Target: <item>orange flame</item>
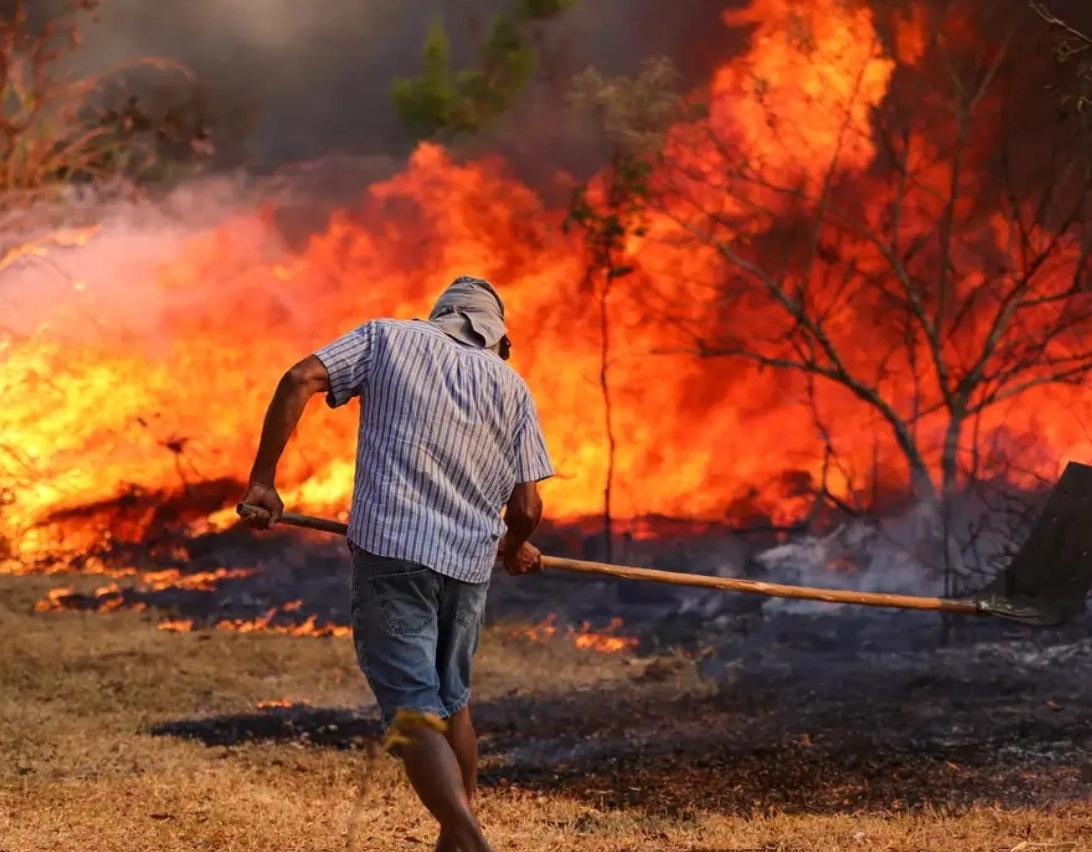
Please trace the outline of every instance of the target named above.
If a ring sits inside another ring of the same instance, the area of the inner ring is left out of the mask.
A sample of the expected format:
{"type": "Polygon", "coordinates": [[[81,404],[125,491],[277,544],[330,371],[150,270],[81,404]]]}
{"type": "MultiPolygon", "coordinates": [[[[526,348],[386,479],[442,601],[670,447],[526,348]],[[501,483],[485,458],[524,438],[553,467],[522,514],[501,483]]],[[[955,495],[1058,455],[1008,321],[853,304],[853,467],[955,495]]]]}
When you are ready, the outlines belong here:
{"type": "MultiPolygon", "coordinates": [[[[280,615],[295,612],[301,607],[303,601],[293,601],[281,607],[272,607],[259,617],[251,619],[223,619],[212,625],[215,629],[245,633],[265,632],[304,637],[351,637],[351,627],[334,624],[318,624],[318,616],[313,614],[298,624],[275,623],[275,619],[280,615]]],[[[149,609],[147,602],[128,600],[123,587],[115,582],[95,589],[90,595],[80,595],[71,587],[61,587],[50,590],[45,598],[34,605],[37,612],[59,611],[77,608],[103,613],[126,609],[141,611],[149,609]]],[[[177,583],[168,582],[160,576],[170,572],[157,572],[155,581],[134,587],[145,591],[159,591],[172,588],[210,591],[216,588],[215,580],[235,576],[249,576],[254,571],[239,569],[231,571],[222,568],[220,572],[208,572],[188,578],[184,577],[177,583]]],[[[156,624],[159,630],[170,632],[190,632],[197,629],[194,619],[166,619],[156,624]]]]}
{"type": "Polygon", "coordinates": [[[312,703],[305,699],[289,700],[291,699],[270,699],[268,700],[261,700],[255,703],[255,707],[262,709],[268,709],[291,708],[295,706],[308,706],[312,703]]]}
{"type": "Polygon", "coordinates": [[[46,599],[36,602],[35,607],[35,611],[42,612],[60,609],[65,609],[64,600],[70,597],[75,593],[73,587],[58,587],[48,591],[46,599]]]}
{"type": "MultiPolygon", "coordinates": [[[[24,475],[8,484],[0,524],[17,561],[57,547],[59,526],[72,552],[91,550],[103,537],[91,524],[49,522],[59,510],[119,500],[131,486],[167,494],[196,479],[245,478],[272,388],[289,363],[370,317],[423,317],[440,287],[459,273],[482,274],[498,283],[510,308],[514,364],[535,393],[559,476],[543,489],[549,513],[558,518],[597,514],[609,461],[600,417],[598,320],[571,306],[584,304],[584,256],[576,239],[559,232],[564,211],[549,209],[534,191],[509,177],[496,158],[458,163],[436,145],[421,145],[402,173],[369,188],[357,211],[341,211],[300,251],[286,249],[273,208],[235,215],[195,238],[165,243],[156,268],[127,269],[125,298],[89,279],[53,307],[49,324],[0,343],[0,443],[17,448],[24,475]]],[[[616,436],[614,514],[623,519],[655,514],[717,520],[761,491],[776,522],[801,516],[824,470],[824,451],[811,415],[798,406],[800,383],[733,364],[668,355],[653,363],[646,353],[677,343],[669,323],[648,323],[643,293],[672,284],[672,301],[707,303],[719,263],[714,248],[686,242],[685,211],[668,210],[628,245],[636,271],[633,288],[619,288],[611,308],[616,340],[611,366],[616,436]]],[[[753,27],[749,52],[721,66],[711,81],[709,117],[674,127],[667,144],[673,175],[700,206],[729,218],[748,212],[745,236],[768,229],[784,211],[772,184],[814,191],[832,165],[882,199],[886,190],[867,181],[876,148],[869,119],[888,91],[897,60],[885,53],[867,3],[754,0],[748,9],[726,15],[727,23],[753,27]],[[723,163],[741,151],[760,180],[726,194],[723,163]]],[[[314,405],[279,469],[282,496],[293,509],[342,515],[351,497],[355,416],[314,405]]],[[[1043,453],[1026,466],[1051,475],[1058,459],[1092,450],[1078,415],[1092,412],[1077,391],[1039,388],[982,420],[981,429],[1038,434],[1043,453]]],[[[823,386],[818,405],[836,418],[849,470],[877,471],[876,454],[892,449],[871,415],[849,393],[823,386]]],[[[882,305],[863,302],[843,309],[837,328],[860,365],[874,360],[875,318],[882,305]]],[[[912,18],[895,33],[900,62],[916,62],[926,41],[912,18]]],[[[883,261],[874,247],[853,246],[859,274],[879,275],[883,261]]],[[[784,329],[742,306],[738,321],[776,336],[784,329]]],[[[104,228],[67,252],[109,251],[110,232],[104,228]]],[[[220,623],[224,630],[276,629],[265,618],[220,623]]],[[[231,517],[229,510],[194,522],[202,530],[220,529],[231,517]]],[[[891,363],[888,386],[906,384],[906,363],[891,363]]],[[[846,476],[833,475],[829,489],[841,497],[852,487],[846,476]]],[[[850,267],[832,261],[815,274],[845,274],[850,267]]],[[[989,222],[995,243],[1005,244],[1004,222],[989,222]]],[[[924,162],[930,141],[916,138],[913,151],[924,162]]],[[[938,166],[919,180],[943,180],[946,170],[938,166]]],[[[899,464],[885,461],[874,475],[882,478],[899,464]]]]}
{"type": "Polygon", "coordinates": [[[273,623],[273,619],[280,613],[280,609],[275,607],[268,610],[263,616],[253,619],[222,620],[216,623],[215,628],[223,630],[229,630],[242,633],[259,632],[270,632],[293,636],[326,637],[341,638],[351,636],[352,632],[350,626],[333,624],[317,625],[317,615],[312,614],[303,623],[286,625],[273,623]]]}
{"type": "Polygon", "coordinates": [[[574,643],[578,649],[591,650],[604,653],[616,653],[636,648],[639,643],[637,637],[630,637],[610,635],[622,628],[624,623],[621,618],[616,617],[611,619],[608,628],[602,632],[593,631],[588,622],[583,622],[581,629],[572,634],[574,643]]]}
{"type": "MultiPolygon", "coordinates": [[[[608,628],[602,631],[593,630],[589,622],[584,621],[579,629],[568,627],[562,635],[579,649],[605,653],[618,653],[636,648],[640,641],[635,637],[615,635],[624,625],[622,618],[611,618],[608,628]]],[[[557,613],[551,613],[539,624],[509,629],[509,635],[539,643],[546,643],[558,636],[557,613]]]]}
{"type": "Polygon", "coordinates": [[[169,632],[191,632],[194,628],[194,623],[192,619],[175,619],[162,621],[157,624],[157,629],[169,632]]]}

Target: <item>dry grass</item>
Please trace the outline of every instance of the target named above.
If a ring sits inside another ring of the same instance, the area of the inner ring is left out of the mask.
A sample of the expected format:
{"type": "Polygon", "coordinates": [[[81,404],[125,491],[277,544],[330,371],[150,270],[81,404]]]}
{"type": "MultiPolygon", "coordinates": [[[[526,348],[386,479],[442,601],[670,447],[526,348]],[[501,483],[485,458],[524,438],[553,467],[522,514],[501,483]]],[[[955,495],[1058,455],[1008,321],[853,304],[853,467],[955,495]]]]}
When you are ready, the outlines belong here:
{"type": "MultiPolygon", "coordinates": [[[[229,633],[175,634],[160,632],[139,612],[94,615],[30,612],[50,581],[39,578],[0,578],[0,754],[0,851],[61,850],[68,852],[132,852],[136,850],[342,850],[357,807],[357,792],[366,758],[365,750],[326,748],[293,741],[222,746],[151,734],[150,728],[166,721],[222,714],[253,714],[258,701],[287,698],[337,708],[371,703],[347,641],[229,633]]],[[[489,782],[487,762],[480,815],[498,850],[836,850],[1012,850],[1092,848],[1092,805],[1050,813],[986,809],[908,814],[821,813],[728,815],[730,808],[664,811],[597,805],[585,796],[489,782]]],[[[643,690],[643,664],[559,647],[529,647],[492,633],[484,638],[476,689],[484,699],[517,692],[550,698],[611,683],[624,690],[643,690]]],[[[382,760],[362,800],[356,850],[429,850],[435,829],[389,758],[382,760]]],[[[699,690],[704,687],[684,668],[662,689],[699,690]]],[[[732,778],[724,778],[723,802],[731,802],[732,778]]],[[[532,729],[537,722],[529,718],[515,721],[532,729]]],[[[594,732],[595,718],[580,722],[594,732]]]]}

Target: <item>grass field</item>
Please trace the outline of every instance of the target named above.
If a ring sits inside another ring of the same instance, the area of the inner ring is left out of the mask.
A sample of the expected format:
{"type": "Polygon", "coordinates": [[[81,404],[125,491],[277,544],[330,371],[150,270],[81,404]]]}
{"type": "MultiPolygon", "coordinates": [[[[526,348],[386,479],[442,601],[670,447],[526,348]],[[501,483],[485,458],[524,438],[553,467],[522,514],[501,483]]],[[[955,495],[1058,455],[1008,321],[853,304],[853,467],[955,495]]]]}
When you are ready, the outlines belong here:
{"type": "MultiPolygon", "coordinates": [[[[33,604],[51,587],[48,578],[0,577],[0,851],[102,852],[149,850],[341,850],[352,837],[355,850],[429,850],[435,826],[404,783],[394,760],[382,757],[360,791],[375,732],[369,692],[355,667],[350,641],[225,632],[171,633],[157,630],[153,619],[141,613],[33,613],[33,604]],[[293,708],[258,707],[263,701],[293,704],[293,708]]],[[[757,798],[746,775],[779,768],[704,762],[685,751],[642,772],[639,743],[617,766],[609,752],[576,772],[513,771],[523,742],[592,743],[644,707],[662,708],[659,737],[694,723],[686,708],[701,705],[715,689],[685,659],[649,660],[577,650],[561,641],[536,646],[493,629],[484,638],[476,676],[476,695],[490,709],[479,724],[483,738],[481,819],[497,850],[691,850],[1018,850],[1092,848],[1092,804],[1071,804],[1054,811],[949,806],[941,800],[926,808],[846,804],[831,789],[854,782],[836,767],[773,774],[779,800],[803,803],[778,812],[757,798]],[[794,783],[815,789],[785,790],[794,783]]]]}

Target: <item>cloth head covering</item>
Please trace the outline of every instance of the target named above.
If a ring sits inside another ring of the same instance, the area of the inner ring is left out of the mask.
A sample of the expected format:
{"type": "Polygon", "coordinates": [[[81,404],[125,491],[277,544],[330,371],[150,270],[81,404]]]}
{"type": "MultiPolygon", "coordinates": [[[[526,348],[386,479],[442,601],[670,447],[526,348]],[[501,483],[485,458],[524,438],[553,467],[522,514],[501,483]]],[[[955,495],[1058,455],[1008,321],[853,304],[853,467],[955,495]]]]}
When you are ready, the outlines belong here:
{"type": "Polygon", "coordinates": [[[471,276],[458,276],[439,297],[430,314],[429,321],[439,327],[450,336],[469,345],[485,348],[494,347],[507,333],[504,316],[504,302],[491,283],[484,279],[471,276]]]}

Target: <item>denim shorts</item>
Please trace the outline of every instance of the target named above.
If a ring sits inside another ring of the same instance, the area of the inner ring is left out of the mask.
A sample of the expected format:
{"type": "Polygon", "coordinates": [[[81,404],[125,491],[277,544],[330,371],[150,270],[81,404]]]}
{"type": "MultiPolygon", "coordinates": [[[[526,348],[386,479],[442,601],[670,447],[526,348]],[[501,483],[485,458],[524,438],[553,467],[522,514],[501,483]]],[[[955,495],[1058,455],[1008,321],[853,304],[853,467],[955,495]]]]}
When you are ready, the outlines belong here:
{"type": "Polygon", "coordinates": [[[464,708],[470,699],[471,661],[478,648],[489,582],[473,584],[446,577],[425,566],[404,560],[378,556],[353,546],[352,551],[351,597],[351,624],[357,660],[377,700],[385,727],[390,725],[397,710],[406,709],[430,713],[445,719],[464,708]]]}

